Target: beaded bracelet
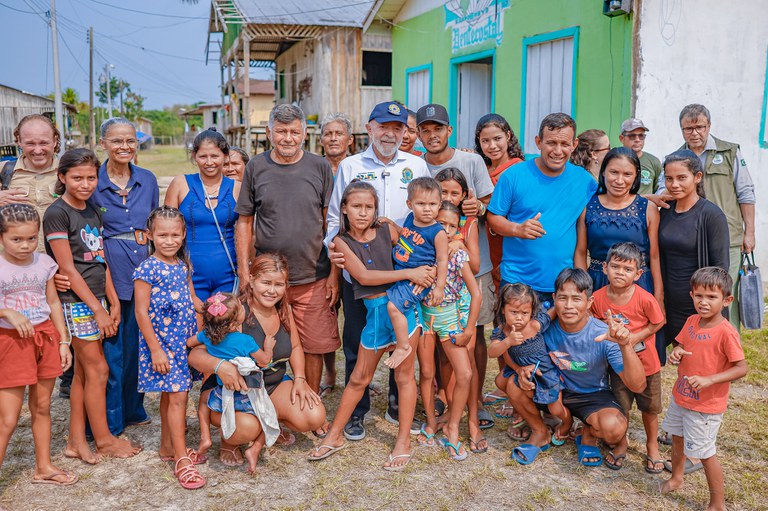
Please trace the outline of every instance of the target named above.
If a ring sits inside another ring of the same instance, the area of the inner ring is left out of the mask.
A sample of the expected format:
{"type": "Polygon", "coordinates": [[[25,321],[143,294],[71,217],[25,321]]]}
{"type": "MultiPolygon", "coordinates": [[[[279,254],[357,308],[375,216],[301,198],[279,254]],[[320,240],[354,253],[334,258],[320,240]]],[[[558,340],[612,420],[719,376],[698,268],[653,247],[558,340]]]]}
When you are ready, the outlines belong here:
{"type": "Polygon", "coordinates": [[[215,368],[214,373],[215,374],[217,375],[218,370],[220,367],[225,361],[224,359],[221,359],[215,368]]]}

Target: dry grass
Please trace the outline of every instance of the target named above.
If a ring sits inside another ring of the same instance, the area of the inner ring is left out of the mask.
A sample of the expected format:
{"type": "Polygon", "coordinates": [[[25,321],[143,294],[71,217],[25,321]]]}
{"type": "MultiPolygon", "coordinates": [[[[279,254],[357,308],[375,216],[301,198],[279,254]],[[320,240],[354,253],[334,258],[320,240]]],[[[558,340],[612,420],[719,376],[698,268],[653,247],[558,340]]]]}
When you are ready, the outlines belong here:
{"type": "MultiPolygon", "coordinates": [[[[513,444],[504,433],[509,421],[497,420],[496,427],[486,432],[490,445],[488,454],[472,455],[461,464],[449,461],[442,450],[418,448],[410,465],[401,473],[389,473],[381,470],[397,430],[383,419],[387,396],[376,396],[366,424],[367,437],[324,461],[311,464],[304,458],[314,441],[300,434],[292,447],[268,449],[255,478],[247,475],[243,470],[224,467],[218,460],[214,446],[211,461],[200,470],[209,479],[206,488],[194,492],[182,490],[172,477],[171,466],[158,460],[159,424],[157,396],[147,396],[147,404],[155,422],[149,426],[128,429],[126,435],[145,444],[145,451],[131,460],[108,460],[93,468],[61,457],[67,432],[68,401],[55,398],[53,404],[54,425],[52,449],[57,463],[64,468],[78,470],[81,481],[71,488],[29,485],[34,461],[28,411],[25,407],[19,428],[11,441],[0,477],[0,506],[12,510],[106,510],[182,509],[201,510],[264,509],[290,510],[321,509],[451,510],[504,508],[530,510],[601,509],[684,510],[705,508],[709,496],[703,472],[687,476],[685,488],[673,495],[660,497],[654,491],[663,476],[650,476],[643,471],[644,435],[638,412],[633,413],[630,432],[630,449],[626,467],[617,473],[604,468],[588,469],[577,464],[575,446],[570,443],[542,454],[533,466],[523,467],[508,458],[513,444]]],[[[731,510],[768,510],[768,448],[765,444],[766,394],[765,379],[750,378],[733,384],[731,402],[719,439],[719,456],[726,474],[726,501],[731,510]]],[[[764,332],[744,335],[752,371],[765,371],[768,352],[764,332]]],[[[193,408],[190,402],[188,441],[195,446],[199,432],[193,408]]],[[[665,405],[667,403],[675,368],[664,368],[665,405]]],[[[342,392],[338,386],[326,402],[331,411],[335,410],[342,392]]],[[[386,389],[386,373],[380,369],[375,380],[386,389]]],[[[338,354],[337,366],[343,369],[343,356],[338,354]]],[[[492,373],[486,381],[486,389],[491,387],[492,373]]],[[[669,457],[668,448],[662,447],[662,455],[669,457]]]]}

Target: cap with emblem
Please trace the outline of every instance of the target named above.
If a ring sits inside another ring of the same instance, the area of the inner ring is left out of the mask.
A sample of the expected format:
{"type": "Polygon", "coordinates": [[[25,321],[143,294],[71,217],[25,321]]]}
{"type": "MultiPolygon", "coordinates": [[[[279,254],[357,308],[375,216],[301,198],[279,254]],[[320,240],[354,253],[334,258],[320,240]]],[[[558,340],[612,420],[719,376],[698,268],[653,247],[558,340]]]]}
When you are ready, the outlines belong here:
{"type": "Polygon", "coordinates": [[[370,114],[369,121],[374,120],[379,123],[392,122],[400,122],[407,125],[408,113],[405,107],[396,102],[384,102],[376,105],[370,114]]]}
{"type": "Polygon", "coordinates": [[[630,118],[626,120],[621,124],[621,133],[627,133],[635,130],[641,128],[645,131],[649,131],[649,130],[640,119],[634,118],[630,118]]]}
{"type": "Polygon", "coordinates": [[[450,123],[448,112],[444,106],[437,104],[429,104],[420,108],[417,112],[417,125],[420,125],[425,122],[433,122],[444,125],[449,125],[450,123]]]}

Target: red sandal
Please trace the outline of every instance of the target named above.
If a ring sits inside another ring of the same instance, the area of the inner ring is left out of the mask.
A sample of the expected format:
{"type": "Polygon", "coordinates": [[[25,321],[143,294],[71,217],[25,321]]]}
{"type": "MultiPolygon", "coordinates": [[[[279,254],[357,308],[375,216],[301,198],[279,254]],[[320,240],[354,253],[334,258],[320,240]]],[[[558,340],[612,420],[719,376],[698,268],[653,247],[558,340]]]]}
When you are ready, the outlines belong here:
{"type": "Polygon", "coordinates": [[[192,460],[188,457],[182,457],[175,463],[175,475],[183,489],[192,490],[202,488],[207,482],[205,478],[199,473],[192,460]],[[183,467],[179,467],[179,463],[183,460],[188,460],[189,464],[183,467]]]}
{"type": "MultiPolygon", "coordinates": [[[[206,463],[208,460],[207,456],[203,454],[199,454],[198,452],[191,448],[187,448],[187,455],[194,465],[198,465],[206,463]]],[[[164,462],[174,461],[174,456],[160,456],[160,460],[164,462]]]]}

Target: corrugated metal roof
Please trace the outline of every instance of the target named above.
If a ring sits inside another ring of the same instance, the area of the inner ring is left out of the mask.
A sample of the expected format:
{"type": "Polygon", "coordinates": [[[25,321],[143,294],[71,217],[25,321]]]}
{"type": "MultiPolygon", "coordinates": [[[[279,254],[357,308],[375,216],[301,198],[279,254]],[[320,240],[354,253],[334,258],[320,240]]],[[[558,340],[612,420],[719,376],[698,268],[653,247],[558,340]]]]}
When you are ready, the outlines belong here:
{"type": "Polygon", "coordinates": [[[362,27],[376,0],[233,0],[248,24],[256,24],[313,25],[318,26],[339,26],[362,27]]]}

